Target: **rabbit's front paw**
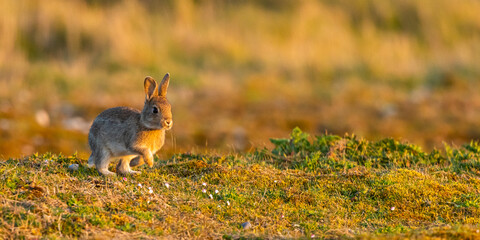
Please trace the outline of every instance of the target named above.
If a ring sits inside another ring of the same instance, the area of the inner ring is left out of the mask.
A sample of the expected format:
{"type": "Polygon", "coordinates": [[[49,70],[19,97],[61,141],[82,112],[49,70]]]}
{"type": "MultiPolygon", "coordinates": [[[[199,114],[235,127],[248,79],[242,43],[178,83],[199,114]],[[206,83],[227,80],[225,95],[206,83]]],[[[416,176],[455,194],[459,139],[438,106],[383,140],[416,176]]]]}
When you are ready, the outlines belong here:
{"type": "Polygon", "coordinates": [[[145,161],[150,168],[152,168],[154,164],[153,157],[154,156],[150,153],[148,154],[146,154],[142,157],[146,160],[145,161]]]}

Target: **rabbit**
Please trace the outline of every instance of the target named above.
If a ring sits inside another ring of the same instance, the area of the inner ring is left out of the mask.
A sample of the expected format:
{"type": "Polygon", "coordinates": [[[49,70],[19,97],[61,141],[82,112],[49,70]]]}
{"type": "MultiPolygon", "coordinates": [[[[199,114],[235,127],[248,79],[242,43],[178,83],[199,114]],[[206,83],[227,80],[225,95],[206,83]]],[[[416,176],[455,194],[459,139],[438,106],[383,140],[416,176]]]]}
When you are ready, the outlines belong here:
{"type": "Polygon", "coordinates": [[[128,107],[117,107],[108,109],[99,114],[93,122],[88,135],[88,142],[92,152],[88,160],[88,166],[91,167],[95,166],[99,173],[106,176],[115,176],[116,174],[108,170],[109,164],[112,158],[121,158],[116,168],[117,172],[122,175],[141,173],[138,171],[133,171],[130,167],[140,166],[146,162],[150,168],[153,166],[154,154],[164,146],[165,136],[165,131],[171,129],[173,125],[171,106],[166,97],[168,87],[171,75],[167,72],[159,86],[152,77],[147,76],[144,81],[144,88],[146,96],[143,111],[128,107]]]}

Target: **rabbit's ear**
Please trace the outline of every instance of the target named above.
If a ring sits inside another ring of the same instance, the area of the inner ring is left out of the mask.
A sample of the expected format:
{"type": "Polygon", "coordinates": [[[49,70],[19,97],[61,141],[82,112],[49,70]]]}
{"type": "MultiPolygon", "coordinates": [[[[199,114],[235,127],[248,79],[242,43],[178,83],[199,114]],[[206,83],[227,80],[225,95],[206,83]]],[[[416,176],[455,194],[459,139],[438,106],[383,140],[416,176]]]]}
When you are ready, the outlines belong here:
{"type": "Polygon", "coordinates": [[[159,91],[159,95],[162,96],[166,96],[168,87],[169,85],[170,78],[170,74],[168,72],[164,77],[160,85],[159,91]]]}
{"type": "Polygon", "coordinates": [[[147,76],[144,81],[144,88],[146,96],[147,101],[148,100],[155,96],[158,96],[157,87],[158,89],[157,83],[152,77],[148,76],[147,76]]]}

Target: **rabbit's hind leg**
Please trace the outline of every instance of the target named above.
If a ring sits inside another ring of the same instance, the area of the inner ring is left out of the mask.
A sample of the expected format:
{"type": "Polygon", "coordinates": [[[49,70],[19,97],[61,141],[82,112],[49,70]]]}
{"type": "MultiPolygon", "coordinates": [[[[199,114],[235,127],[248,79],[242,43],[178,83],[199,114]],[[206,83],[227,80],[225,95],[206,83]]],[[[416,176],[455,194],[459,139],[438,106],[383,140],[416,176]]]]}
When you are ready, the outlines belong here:
{"type": "Polygon", "coordinates": [[[91,168],[98,165],[97,163],[98,163],[102,162],[105,154],[104,155],[104,151],[102,151],[102,148],[95,146],[91,146],[92,152],[88,160],[88,167],[91,168]]]}
{"type": "Polygon", "coordinates": [[[117,175],[115,173],[108,170],[109,165],[111,158],[111,156],[109,152],[105,150],[99,152],[98,153],[95,164],[98,172],[103,175],[106,176],[113,176],[117,175]]]}
{"type": "Polygon", "coordinates": [[[88,160],[88,168],[91,168],[95,166],[95,154],[96,153],[92,152],[88,160]]]}
{"type": "Polygon", "coordinates": [[[132,158],[134,161],[136,156],[137,158],[137,155],[130,155],[126,156],[123,156],[120,160],[116,168],[117,169],[117,173],[124,175],[131,174],[138,174],[141,172],[131,170],[130,166],[131,164],[132,158]]]}

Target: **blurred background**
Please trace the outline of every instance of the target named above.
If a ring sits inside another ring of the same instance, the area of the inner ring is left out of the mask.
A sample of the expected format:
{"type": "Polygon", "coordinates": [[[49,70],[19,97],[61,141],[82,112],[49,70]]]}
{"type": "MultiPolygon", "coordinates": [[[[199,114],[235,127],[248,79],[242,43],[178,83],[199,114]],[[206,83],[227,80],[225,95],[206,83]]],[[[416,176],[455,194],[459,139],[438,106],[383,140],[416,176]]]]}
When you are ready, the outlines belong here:
{"type": "Polygon", "coordinates": [[[268,138],[287,137],[295,125],[312,134],[328,133],[342,135],[350,133],[371,139],[392,137],[419,144],[426,150],[448,143],[461,144],[480,137],[480,1],[425,0],[376,1],[358,0],[242,0],[238,1],[192,0],[165,1],[145,0],[48,0],[0,0],[0,158],[17,157],[37,152],[76,153],[88,158],[87,132],[93,119],[104,109],[122,105],[142,108],[144,99],[143,80],[147,74],[159,80],[169,71],[172,77],[168,97],[173,106],[174,127],[167,135],[166,144],[159,157],[167,158],[171,153],[183,151],[247,151],[253,147],[269,146],[268,138]]]}

